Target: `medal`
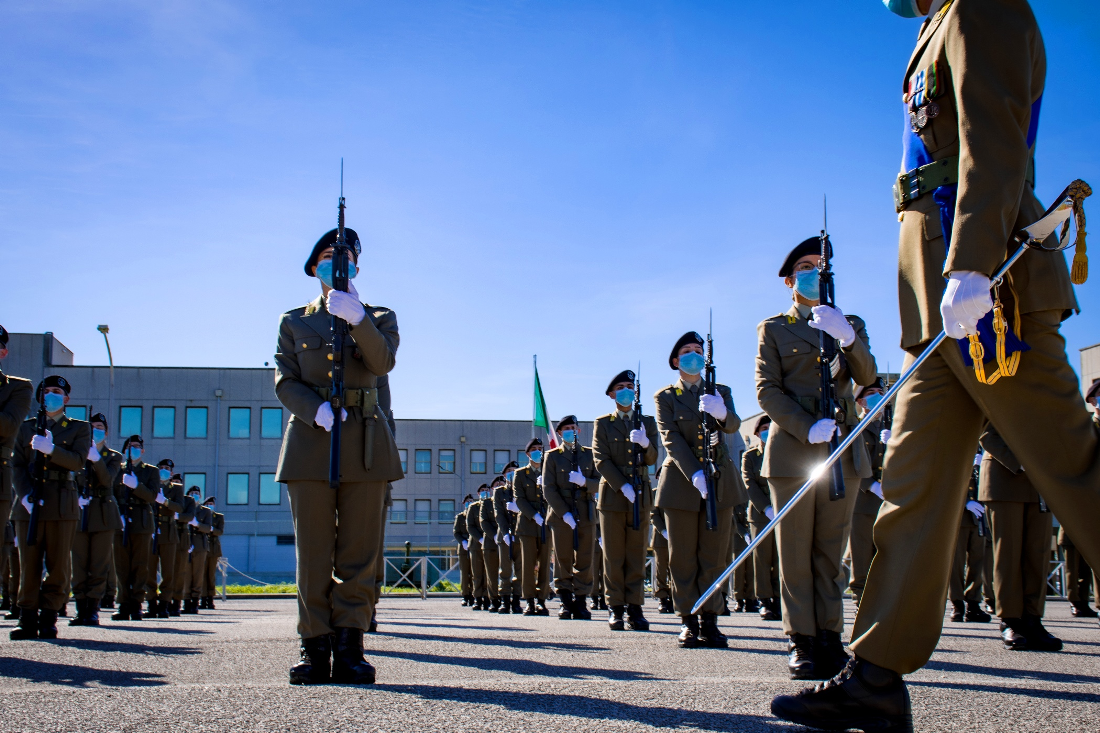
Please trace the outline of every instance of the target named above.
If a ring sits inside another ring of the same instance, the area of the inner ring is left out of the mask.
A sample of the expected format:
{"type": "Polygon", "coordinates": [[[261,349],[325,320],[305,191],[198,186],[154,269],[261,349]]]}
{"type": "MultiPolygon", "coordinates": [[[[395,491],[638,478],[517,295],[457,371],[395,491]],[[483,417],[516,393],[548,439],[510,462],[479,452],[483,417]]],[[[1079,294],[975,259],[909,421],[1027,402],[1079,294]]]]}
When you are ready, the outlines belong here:
{"type": "Polygon", "coordinates": [[[929,119],[936,117],[939,113],[940,109],[938,104],[934,102],[930,102],[926,107],[926,114],[929,119]]]}
{"type": "Polygon", "coordinates": [[[910,125],[913,132],[915,133],[919,132],[921,128],[917,125],[917,116],[915,112],[911,111],[910,110],[909,115],[910,125]]]}
{"type": "Polygon", "coordinates": [[[922,107],[917,111],[916,116],[916,124],[919,129],[923,129],[927,125],[928,119],[926,108],[922,107]]]}

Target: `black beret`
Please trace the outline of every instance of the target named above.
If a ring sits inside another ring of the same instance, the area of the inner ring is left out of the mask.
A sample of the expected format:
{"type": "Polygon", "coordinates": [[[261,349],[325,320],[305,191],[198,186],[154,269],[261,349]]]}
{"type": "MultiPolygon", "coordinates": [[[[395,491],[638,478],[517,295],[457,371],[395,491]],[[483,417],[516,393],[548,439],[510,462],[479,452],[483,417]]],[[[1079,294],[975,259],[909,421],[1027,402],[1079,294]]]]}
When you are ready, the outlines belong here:
{"type": "Polygon", "coordinates": [[[507,473],[511,469],[519,469],[519,464],[515,461],[510,461],[504,468],[504,473],[507,473]]]}
{"type": "Polygon", "coordinates": [[[758,435],[764,426],[769,426],[772,422],[771,418],[766,414],[761,416],[758,420],[753,432],[754,435],[758,435]]]}
{"type": "Polygon", "coordinates": [[[525,448],[525,453],[528,453],[536,446],[540,448],[543,447],[543,442],[538,438],[532,438],[527,444],[525,448]]]}
{"type": "Polygon", "coordinates": [[[1086,401],[1094,399],[1098,399],[1098,395],[1100,395],[1100,378],[1098,378],[1093,380],[1086,394],[1086,401]]]}
{"type": "MultiPolygon", "coordinates": [[[[337,239],[337,229],[332,229],[321,237],[314,246],[311,253],[304,266],[305,273],[309,276],[314,276],[312,269],[316,264],[322,252],[336,243],[337,239]]],[[[353,229],[345,227],[345,238],[349,247],[357,259],[361,251],[361,246],[359,238],[357,234],[353,229]]]]}
{"type": "Polygon", "coordinates": [[[633,383],[635,380],[635,373],[631,370],[624,370],[614,377],[608,385],[607,389],[605,391],[606,394],[610,394],[615,384],[622,382],[629,382],[633,383]]]}
{"type": "Polygon", "coordinates": [[[143,446],[143,441],[140,435],[135,434],[127,438],[124,444],[124,448],[132,444],[137,444],[143,446]]]}
{"type": "Polygon", "coordinates": [[[51,375],[44,378],[39,384],[36,390],[36,400],[40,402],[42,401],[43,392],[45,388],[61,388],[67,396],[71,391],[71,385],[65,378],[57,375],[51,375]]]}
{"type": "Polygon", "coordinates": [[[483,490],[489,489],[489,485],[485,483],[484,483],[479,486],[478,491],[479,493],[483,490]]]}
{"type": "Polygon", "coordinates": [[[468,494],[464,497],[463,501],[464,503],[468,501],[472,502],[474,498],[472,494],[468,494]]]}
{"type": "Polygon", "coordinates": [[[0,326],[0,346],[7,346],[9,339],[9,334],[3,326],[0,326]]]}
{"type": "Polygon", "coordinates": [[[177,473],[175,473],[171,475],[171,481],[174,482],[178,483],[182,483],[182,475],[177,473]]]}
{"type": "MultiPolygon", "coordinates": [[[[821,242],[820,237],[815,236],[805,240],[792,249],[786,258],[778,273],[780,277],[787,277],[793,275],[793,268],[796,262],[804,256],[821,253],[821,242]]],[[[832,255],[832,246],[830,241],[829,250],[830,258],[832,255]]]]}
{"type": "Polygon", "coordinates": [[[883,380],[881,377],[877,377],[870,385],[860,386],[856,391],[853,399],[858,399],[862,398],[865,392],[869,389],[877,388],[885,392],[886,388],[883,380]]]}
{"type": "Polygon", "coordinates": [[[197,493],[201,495],[202,491],[199,486],[195,485],[189,487],[185,493],[189,495],[193,493],[197,493]]]}
{"type": "Polygon", "coordinates": [[[563,430],[565,426],[572,425],[576,426],[577,423],[575,415],[570,414],[562,418],[557,424],[556,430],[559,431],[563,430]]]}
{"type": "Polygon", "coordinates": [[[174,463],[170,458],[165,458],[160,461],[156,464],[158,468],[162,466],[167,466],[170,468],[174,468],[174,463]]]}
{"type": "Polygon", "coordinates": [[[206,498],[203,502],[203,506],[212,506],[216,504],[216,497],[212,496],[206,498]]]}
{"type": "Polygon", "coordinates": [[[694,343],[704,347],[705,343],[703,339],[697,332],[692,331],[686,333],[677,340],[670,353],[669,360],[669,365],[672,370],[678,368],[673,364],[673,360],[677,358],[679,351],[684,345],[694,343]]]}
{"type": "Polygon", "coordinates": [[[88,422],[98,422],[103,423],[105,427],[109,425],[106,417],[102,412],[93,414],[88,422]]]}
{"type": "Polygon", "coordinates": [[[501,475],[494,478],[491,485],[493,488],[499,484],[506,484],[505,478],[501,475]]]}

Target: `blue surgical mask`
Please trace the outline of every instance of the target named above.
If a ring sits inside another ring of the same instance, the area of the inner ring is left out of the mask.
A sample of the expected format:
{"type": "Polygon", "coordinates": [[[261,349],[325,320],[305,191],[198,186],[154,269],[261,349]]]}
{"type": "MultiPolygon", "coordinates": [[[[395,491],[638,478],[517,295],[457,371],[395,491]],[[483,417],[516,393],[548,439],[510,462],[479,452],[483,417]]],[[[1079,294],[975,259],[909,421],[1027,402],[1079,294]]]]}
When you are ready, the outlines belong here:
{"type": "Polygon", "coordinates": [[[576,436],[576,431],[571,429],[563,430],[562,438],[565,443],[573,443],[576,436]]]}
{"type": "Polygon", "coordinates": [[[104,441],[106,437],[106,431],[99,429],[93,429],[92,431],[93,439],[94,443],[98,444],[104,441]]]}
{"type": "Polygon", "coordinates": [[[704,357],[698,353],[693,351],[685,354],[679,357],[679,369],[685,373],[693,376],[699,374],[704,367],[705,363],[704,357]]]}
{"type": "MultiPolygon", "coordinates": [[[[332,260],[324,260],[317,265],[317,277],[329,288],[333,287],[332,282],[332,275],[333,265],[332,260]]],[[[349,260],[348,267],[348,275],[349,279],[355,279],[357,272],[355,263],[349,260]]]]}
{"type": "Polygon", "coordinates": [[[138,460],[141,456],[143,452],[141,448],[132,446],[128,450],[128,455],[131,460],[138,460]]]}
{"type": "Polygon", "coordinates": [[[865,402],[869,411],[874,409],[883,399],[883,394],[873,394],[867,395],[864,399],[865,402]]]}
{"type": "Polygon", "coordinates": [[[914,18],[921,17],[926,14],[920,12],[918,5],[917,0],[883,0],[883,4],[892,12],[901,17],[908,18],[914,18]]]}
{"type": "Polygon", "coordinates": [[[768,436],[769,432],[768,430],[764,430],[759,433],[759,437],[762,443],[766,443],[768,436]]]}
{"type": "Polygon", "coordinates": [[[43,396],[43,403],[47,412],[50,413],[56,413],[63,409],[64,405],[64,395],[55,393],[45,393],[43,396]]]}
{"type": "Polygon", "coordinates": [[[542,462],[543,454],[542,450],[533,450],[529,453],[529,457],[532,462],[537,464],[542,462]]]}
{"type": "Polygon", "coordinates": [[[160,479],[163,481],[167,481],[171,479],[171,474],[169,470],[165,469],[160,469],[159,472],[160,479]]]}
{"type": "Polygon", "coordinates": [[[490,495],[488,491],[483,491],[480,495],[482,499],[488,499],[490,495]]]}
{"type": "Polygon", "coordinates": [[[794,273],[795,280],[794,287],[795,292],[807,300],[819,300],[820,273],[815,269],[811,270],[801,271],[794,273]]]}
{"type": "Polygon", "coordinates": [[[616,391],[615,396],[615,400],[617,404],[624,407],[628,407],[633,403],[635,396],[635,391],[631,388],[627,388],[616,391]]]}

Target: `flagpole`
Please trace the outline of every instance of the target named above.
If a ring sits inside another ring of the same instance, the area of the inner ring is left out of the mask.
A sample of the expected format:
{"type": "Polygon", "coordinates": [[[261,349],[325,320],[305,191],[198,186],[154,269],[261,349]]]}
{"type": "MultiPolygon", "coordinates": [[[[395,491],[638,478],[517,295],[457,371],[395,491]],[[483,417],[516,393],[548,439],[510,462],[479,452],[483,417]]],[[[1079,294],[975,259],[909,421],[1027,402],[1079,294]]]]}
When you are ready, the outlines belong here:
{"type": "MultiPolygon", "coordinates": [[[[531,437],[532,439],[536,438],[536,431],[535,422],[538,412],[537,391],[533,400],[533,411],[531,427],[531,437]]],[[[537,382],[537,355],[533,355],[534,380],[537,382]]]]}

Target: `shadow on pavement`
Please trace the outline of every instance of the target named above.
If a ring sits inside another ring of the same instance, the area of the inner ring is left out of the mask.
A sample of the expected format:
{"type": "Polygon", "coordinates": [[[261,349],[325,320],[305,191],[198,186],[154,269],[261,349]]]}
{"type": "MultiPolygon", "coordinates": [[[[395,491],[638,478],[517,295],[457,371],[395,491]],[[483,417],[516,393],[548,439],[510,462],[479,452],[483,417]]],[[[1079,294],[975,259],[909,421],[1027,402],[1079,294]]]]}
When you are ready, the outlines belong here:
{"type": "MultiPolygon", "coordinates": [[[[378,620],[379,626],[409,626],[419,628],[423,627],[432,628],[461,629],[468,629],[472,627],[469,621],[457,621],[453,624],[425,623],[414,621],[405,621],[388,618],[384,616],[379,616],[378,620]]],[[[522,632],[530,633],[536,631],[536,629],[516,627],[503,627],[475,625],[475,629],[489,631],[522,632]]]]}
{"type": "Polygon", "coordinates": [[[50,662],[37,661],[8,657],[0,657],[0,678],[21,679],[32,682],[77,687],[86,687],[93,683],[110,687],[140,687],[161,686],[169,683],[159,674],[121,670],[98,669],[50,662]]]}
{"type": "MultiPolygon", "coordinates": [[[[1062,673],[1043,670],[1024,670],[1001,667],[992,667],[955,662],[935,660],[930,660],[923,669],[990,676],[1019,680],[1032,680],[1042,682],[1050,682],[1068,684],[1100,684],[1100,677],[1068,673],[1062,673]]],[[[1012,654],[1042,654],[1035,652],[1012,652],[1012,654]]]]}
{"type": "Polygon", "coordinates": [[[911,686],[954,689],[966,692],[978,691],[996,694],[1007,694],[1024,696],[1050,700],[1063,700],[1071,702],[1094,703],[1100,703],[1100,694],[1073,690],[1056,690],[963,683],[922,681],[911,680],[906,682],[911,686]]]}
{"type": "Polygon", "coordinates": [[[104,640],[63,638],[53,642],[54,645],[58,646],[90,651],[159,656],[188,656],[201,654],[201,650],[187,647],[169,646],[155,646],[146,644],[104,640]]]}
{"type": "Polygon", "coordinates": [[[527,676],[539,676],[563,679],[588,679],[595,678],[619,681],[655,681],[663,679],[644,672],[558,665],[523,658],[507,659],[430,654],[401,651],[387,650],[370,652],[369,656],[398,658],[428,664],[444,664],[495,672],[507,672],[527,676]]]}
{"type": "Polygon", "coordinates": [[[172,626],[168,626],[152,623],[148,625],[144,625],[145,622],[137,622],[142,625],[124,625],[120,623],[113,622],[96,628],[110,631],[115,630],[131,632],[152,632],[160,634],[181,635],[189,636],[192,635],[207,635],[214,634],[214,631],[195,629],[183,629],[172,626]]]}
{"type": "MultiPolygon", "coordinates": [[[[594,646],[586,644],[546,641],[532,641],[508,638],[489,638],[479,637],[449,636],[437,634],[418,634],[406,632],[392,632],[380,631],[379,634],[396,638],[429,642],[452,642],[476,645],[497,646],[521,649],[536,649],[570,651],[609,651],[606,647],[594,646]]],[[[474,627],[478,630],[483,630],[483,627],[474,627]]]]}

